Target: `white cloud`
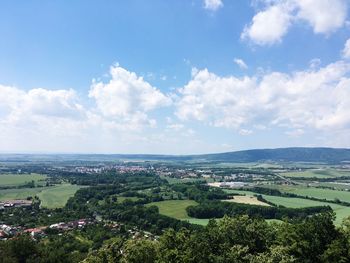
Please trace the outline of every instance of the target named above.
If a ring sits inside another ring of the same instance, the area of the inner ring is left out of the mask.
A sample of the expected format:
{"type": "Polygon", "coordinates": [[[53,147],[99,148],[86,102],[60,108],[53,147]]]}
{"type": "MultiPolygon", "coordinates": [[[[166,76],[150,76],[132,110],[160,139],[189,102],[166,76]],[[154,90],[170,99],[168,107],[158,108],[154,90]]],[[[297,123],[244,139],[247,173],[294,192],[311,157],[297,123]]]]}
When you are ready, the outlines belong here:
{"type": "Polygon", "coordinates": [[[0,149],[21,151],[25,150],[66,151],[76,152],[80,151],[113,152],[117,149],[124,151],[131,151],[129,137],[133,134],[144,132],[147,128],[154,128],[157,121],[149,116],[150,112],[159,107],[169,105],[172,101],[165,95],[135,74],[117,66],[111,68],[111,80],[106,83],[96,81],[92,84],[89,95],[96,102],[96,106],[89,103],[89,107],[83,106],[79,101],[87,99],[80,99],[74,90],[64,90],[32,89],[27,91],[19,88],[0,85],[0,149]]]}
{"type": "Polygon", "coordinates": [[[180,98],[177,102],[177,108],[176,115],[182,120],[195,120],[203,122],[211,126],[228,128],[236,130],[242,134],[243,130],[252,131],[257,128],[256,124],[266,127],[278,126],[293,130],[289,135],[294,135],[305,129],[313,129],[326,132],[345,129],[350,131],[350,100],[350,77],[350,65],[342,60],[319,69],[312,68],[289,74],[278,72],[266,73],[259,78],[246,76],[242,78],[237,78],[233,76],[221,77],[209,72],[207,69],[195,71],[191,81],[180,90],[180,98]]]}
{"type": "Polygon", "coordinates": [[[343,57],[347,59],[349,59],[350,57],[350,38],[346,41],[343,51],[343,57]]]}
{"type": "Polygon", "coordinates": [[[83,106],[78,103],[78,99],[74,90],[49,90],[40,88],[27,91],[21,90],[15,87],[3,86],[0,85],[0,107],[3,111],[3,115],[7,115],[7,120],[15,121],[16,119],[20,119],[24,116],[55,118],[70,119],[81,118],[84,114],[83,106]]]}
{"type": "Polygon", "coordinates": [[[273,44],[281,41],[282,37],[287,33],[288,29],[291,24],[292,17],[290,13],[291,11],[291,6],[287,3],[282,3],[270,6],[264,10],[259,12],[254,16],[250,25],[245,27],[243,32],[241,36],[242,39],[250,39],[255,43],[260,45],[273,44]]]}
{"type": "Polygon", "coordinates": [[[246,63],[241,59],[237,58],[234,58],[234,62],[242,69],[248,69],[248,67],[246,63]]]}
{"type": "Polygon", "coordinates": [[[249,112],[252,106],[252,98],[250,98],[250,92],[256,85],[255,80],[248,77],[240,79],[232,76],[223,78],[211,73],[206,69],[202,70],[193,70],[193,75],[192,79],[185,87],[180,90],[180,99],[177,104],[177,115],[181,120],[194,119],[208,122],[212,125],[218,127],[239,127],[246,122],[249,117],[249,112]]]}
{"type": "Polygon", "coordinates": [[[188,121],[197,121],[205,125],[232,130],[241,135],[249,135],[255,133],[263,134],[277,131],[293,137],[299,137],[305,134],[316,134],[321,138],[326,138],[329,146],[333,141],[338,147],[342,142],[349,147],[348,136],[350,132],[350,62],[338,61],[323,67],[310,65],[306,70],[289,73],[277,72],[262,72],[256,76],[220,76],[205,69],[201,70],[193,69],[191,80],[171,97],[175,102],[175,112],[178,118],[172,119],[171,108],[156,117],[157,111],[153,116],[152,111],[173,103],[166,95],[135,74],[118,66],[111,68],[111,79],[106,82],[94,82],[91,87],[90,98],[96,101],[96,106],[89,103],[83,105],[82,100],[74,90],[23,89],[0,85],[0,150],[14,149],[18,151],[31,149],[51,151],[138,152],[155,152],[160,151],[169,153],[173,151],[184,153],[185,149],[189,151],[196,145],[196,151],[208,150],[209,145],[198,141],[195,135],[199,130],[195,131],[189,127],[197,127],[198,123],[193,123],[188,127],[188,121]],[[156,124],[154,119],[164,119],[165,128],[153,128],[156,124]]]}
{"type": "Polygon", "coordinates": [[[130,72],[118,65],[110,68],[111,79],[108,83],[98,82],[94,82],[91,87],[89,94],[89,97],[95,99],[98,110],[104,117],[127,122],[141,122],[146,123],[150,121],[154,124],[154,120],[148,120],[147,112],[171,104],[171,100],[159,90],[152,86],[141,77],[138,77],[134,72],[130,72]]]}
{"type": "Polygon", "coordinates": [[[323,33],[327,34],[332,32],[343,26],[345,24],[347,12],[347,5],[346,0],[296,0],[296,4],[298,5],[298,9],[297,18],[302,19],[308,22],[312,26],[314,33],[323,33]]]}
{"type": "Polygon", "coordinates": [[[223,7],[223,5],[222,0],[204,0],[204,8],[212,11],[215,11],[222,7],[223,7]]]}
{"type": "Polygon", "coordinates": [[[252,19],[252,22],[248,25],[246,25],[241,36],[242,39],[249,39],[254,43],[260,45],[268,45],[281,42],[284,35],[286,35],[291,25],[296,22],[303,21],[310,25],[315,33],[329,34],[335,31],[345,25],[347,13],[347,4],[346,0],[284,0],[274,1],[264,0],[265,8],[257,12],[252,19]]]}

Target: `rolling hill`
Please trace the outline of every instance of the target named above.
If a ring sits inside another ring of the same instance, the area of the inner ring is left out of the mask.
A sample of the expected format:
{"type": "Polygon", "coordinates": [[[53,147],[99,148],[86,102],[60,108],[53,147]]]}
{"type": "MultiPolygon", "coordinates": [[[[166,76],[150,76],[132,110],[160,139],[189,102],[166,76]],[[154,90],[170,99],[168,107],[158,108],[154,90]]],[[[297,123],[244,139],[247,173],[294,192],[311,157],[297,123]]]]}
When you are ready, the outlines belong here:
{"type": "Polygon", "coordinates": [[[130,160],[168,161],[179,161],[210,162],[231,162],[236,163],[259,162],[267,161],[276,162],[301,162],[324,163],[333,164],[346,163],[350,163],[350,149],[340,148],[323,148],[294,147],[290,148],[264,149],[247,150],[221,153],[194,155],[164,155],[142,154],[0,154],[0,162],[26,162],[31,161],[43,163],[54,161],[71,161],[75,163],[82,161],[89,161],[94,162],[103,161],[130,160]]]}

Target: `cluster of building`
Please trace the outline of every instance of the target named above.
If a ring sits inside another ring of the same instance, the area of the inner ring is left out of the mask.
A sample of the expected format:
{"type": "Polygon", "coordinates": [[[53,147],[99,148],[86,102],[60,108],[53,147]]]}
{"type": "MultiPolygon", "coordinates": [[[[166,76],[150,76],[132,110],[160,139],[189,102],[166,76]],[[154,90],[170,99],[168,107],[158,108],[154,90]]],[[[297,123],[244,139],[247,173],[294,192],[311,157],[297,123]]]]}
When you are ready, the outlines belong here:
{"type": "Polygon", "coordinates": [[[228,188],[239,188],[247,186],[249,186],[249,183],[243,182],[216,182],[212,183],[208,183],[208,185],[213,187],[228,188]]]}
{"type": "Polygon", "coordinates": [[[0,240],[5,240],[9,237],[15,236],[20,230],[20,228],[18,227],[14,227],[4,224],[0,224],[0,240]]]}
{"type": "Polygon", "coordinates": [[[67,169],[67,168],[62,169],[64,170],[71,171],[80,173],[95,174],[101,173],[114,170],[121,173],[138,172],[142,171],[146,171],[149,169],[154,169],[152,168],[148,168],[140,166],[134,165],[130,165],[116,164],[118,165],[113,165],[93,166],[80,166],[72,168],[67,169]]]}
{"type": "Polygon", "coordinates": [[[60,231],[58,232],[63,232],[75,229],[82,228],[83,228],[88,225],[94,223],[94,221],[90,219],[79,219],[81,220],[77,220],[65,223],[66,222],[62,222],[48,226],[37,227],[35,228],[30,228],[26,229],[22,227],[17,227],[11,226],[4,224],[0,224],[0,240],[5,240],[20,234],[25,233],[29,234],[32,238],[44,237],[46,235],[45,230],[48,229],[54,229],[60,231]]]}
{"type": "Polygon", "coordinates": [[[21,199],[18,199],[14,200],[10,200],[0,201],[0,210],[7,208],[16,207],[27,207],[32,205],[32,200],[21,199]]]}
{"type": "Polygon", "coordinates": [[[66,222],[62,222],[50,225],[49,228],[51,229],[55,229],[61,231],[65,231],[72,230],[78,228],[82,228],[89,224],[92,224],[93,222],[92,220],[84,219],[79,219],[81,220],[77,220],[65,223],[66,222]]]}

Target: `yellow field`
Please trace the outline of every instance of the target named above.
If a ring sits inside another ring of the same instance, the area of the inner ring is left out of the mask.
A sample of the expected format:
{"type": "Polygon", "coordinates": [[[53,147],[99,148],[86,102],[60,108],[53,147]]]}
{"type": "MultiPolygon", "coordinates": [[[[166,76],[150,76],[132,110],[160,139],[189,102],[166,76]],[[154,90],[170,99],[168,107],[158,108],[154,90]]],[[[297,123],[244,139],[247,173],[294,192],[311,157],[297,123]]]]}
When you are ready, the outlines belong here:
{"type": "Polygon", "coordinates": [[[257,200],[257,197],[253,196],[249,196],[245,195],[247,196],[233,196],[233,199],[228,199],[223,201],[231,202],[247,204],[253,205],[270,206],[270,205],[261,201],[257,200]]]}

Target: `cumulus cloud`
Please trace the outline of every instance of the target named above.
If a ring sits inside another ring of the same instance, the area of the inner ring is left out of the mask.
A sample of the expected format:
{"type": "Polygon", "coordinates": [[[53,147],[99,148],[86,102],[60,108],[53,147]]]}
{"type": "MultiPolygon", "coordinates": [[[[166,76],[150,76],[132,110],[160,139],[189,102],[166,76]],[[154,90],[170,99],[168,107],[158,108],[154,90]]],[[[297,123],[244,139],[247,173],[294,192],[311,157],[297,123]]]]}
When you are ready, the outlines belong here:
{"type": "Polygon", "coordinates": [[[343,26],[346,20],[347,10],[347,4],[346,0],[296,0],[298,10],[295,18],[304,20],[310,24],[313,29],[314,33],[323,33],[327,34],[332,32],[343,26]]]}
{"type": "Polygon", "coordinates": [[[7,86],[0,86],[0,108],[2,108],[3,115],[6,115],[7,120],[15,121],[17,119],[21,119],[25,116],[30,116],[31,118],[38,117],[69,119],[81,118],[84,114],[83,106],[79,103],[75,91],[71,90],[49,90],[40,88],[27,91],[22,90],[15,87],[7,86]]]}
{"type": "Polygon", "coordinates": [[[255,43],[261,45],[272,44],[281,41],[282,37],[286,34],[291,24],[292,16],[290,13],[292,9],[289,3],[285,2],[270,6],[264,10],[257,13],[253,18],[251,24],[245,27],[241,36],[242,39],[250,39],[255,43]]]}
{"type": "Polygon", "coordinates": [[[241,69],[248,69],[248,67],[246,63],[241,59],[237,58],[235,58],[234,61],[241,69]]]}
{"type": "Polygon", "coordinates": [[[138,122],[154,124],[155,120],[149,120],[147,114],[151,110],[171,104],[171,99],[156,88],[152,86],[141,77],[137,76],[135,72],[131,72],[117,65],[110,68],[111,79],[108,83],[94,81],[89,92],[89,97],[92,98],[96,101],[97,109],[104,117],[109,118],[116,119],[130,123],[131,122],[138,122]]]}
{"type": "Polygon", "coordinates": [[[115,65],[110,71],[110,80],[105,83],[101,81],[93,81],[88,95],[93,101],[84,106],[81,102],[87,99],[81,99],[73,89],[50,90],[41,88],[28,90],[15,87],[0,85],[0,149],[13,149],[18,150],[29,149],[53,151],[114,151],[114,146],[125,151],[130,151],[130,135],[142,132],[146,129],[153,129],[156,125],[156,120],[149,116],[154,109],[171,104],[171,100],[159,90],[134,73],[115,65]]]}
{"type": "Polygon", "coordinates": [[[212,11],[215,11],[222,7],[223,7],[223,3],[222,0],[204,0],[204,8],[212,11]]]}
{"type": "Polygon", "coordinates": [[[259,77],[251,77],[247,76],[240,78],[232,76],[222,77],[210,72],[206,69],[194,71],[192,79],[180,91],[180,98],[177,103],[176,115],[182,120],[197,120],[216,127],[224,127],[236,130],[243,135],[248,133],[243,130],[252,131],[258,123],[265,127],[278,126],[293,130],[289,135],[301,135],[302,129],[313,129],[325,131],[346,129],[350,129],[350,103],[349,99],[350,95],[350,64],[343,61],[339,61],[318,69],[311,68],[289,74],[278,72],[272,72],[259,77]]]}
{"type": "Polygon", "coordinates": [[[292,24],[299,22],[305,22],[312,27],[314,33],[330,34],[343,26],[345,23],[347,15],[347,4],[346,0],[284,0],[276,1],[264,0],[265,7],[254,15],[250,24],[246,25],[241,35],[241,38],[250,40],[254,43],[260,45],[269,45],[281,42],[282,39],[287,33],[292,24]]]}
{"type": "Polygon", "coordinates": [[[250,92],[256,86],[255,79],[247,77],[240,79],[233,76],[227,77],[220,77],[205,69],[200,71],[194,70],[192,80],[184,87],[180,91],[180,99],[177,104],[177,115],[181,120],[194,119],[209,122],[209,124],[218,127],[239,127],[249,119],[250,111],[253,103],[250,92]]]}

